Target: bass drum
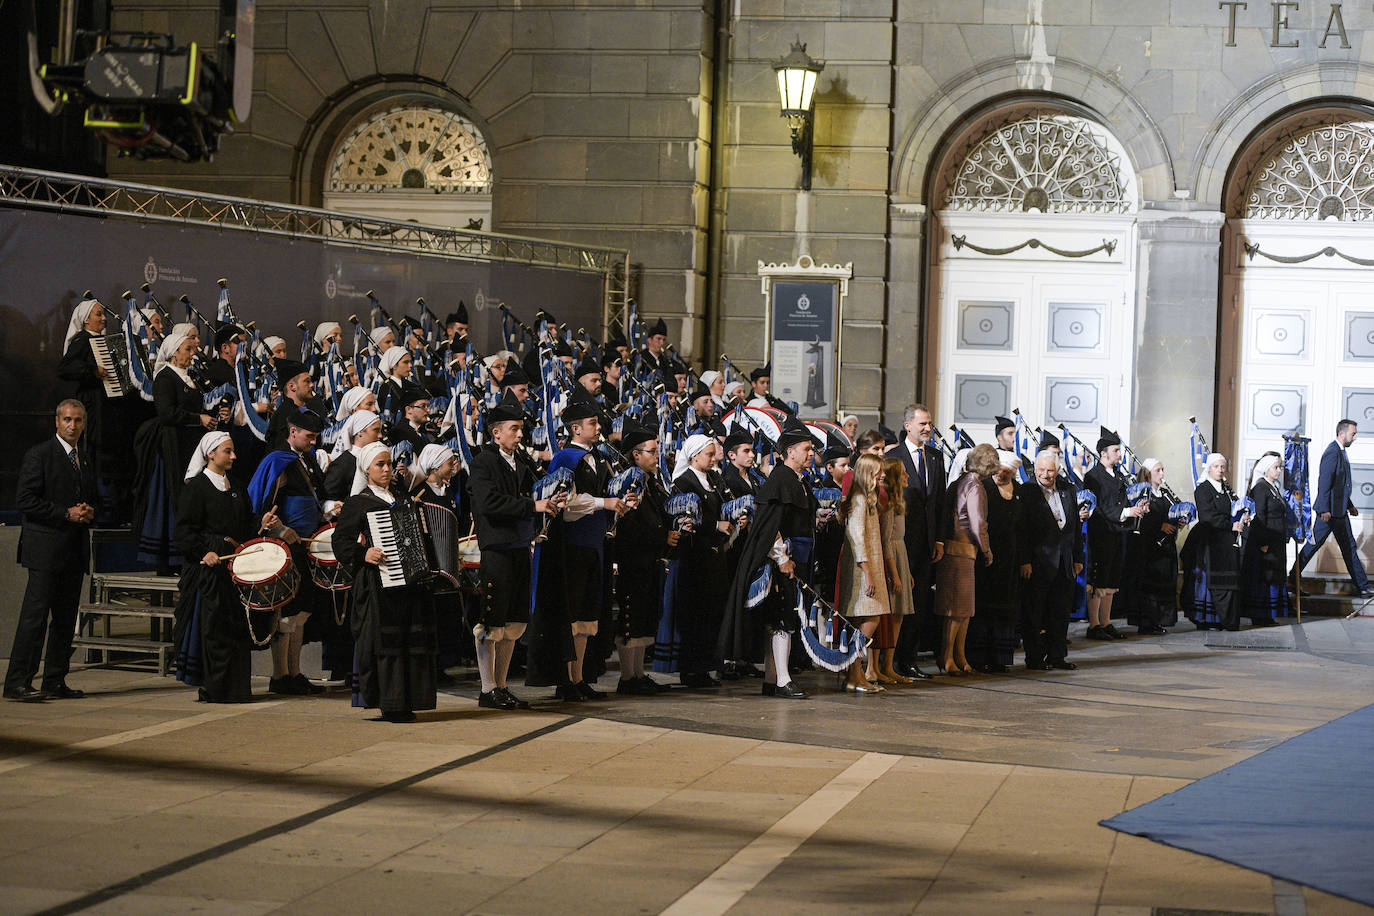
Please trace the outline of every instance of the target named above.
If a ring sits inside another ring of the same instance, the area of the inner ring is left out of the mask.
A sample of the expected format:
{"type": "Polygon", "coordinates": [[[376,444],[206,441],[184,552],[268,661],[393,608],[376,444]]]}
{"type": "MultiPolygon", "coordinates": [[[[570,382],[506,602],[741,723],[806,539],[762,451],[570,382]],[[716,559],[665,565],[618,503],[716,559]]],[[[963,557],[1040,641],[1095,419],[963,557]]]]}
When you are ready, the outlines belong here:
{"type": "Polygon", "coordinates": [[[341,565],[335,555],[332,540],[336,525],[331,523],[322,527],[316,531],[306,546],[312,581],[322,589],[332,592],[345,591],[352,587],[352,574],[341,565]]]}

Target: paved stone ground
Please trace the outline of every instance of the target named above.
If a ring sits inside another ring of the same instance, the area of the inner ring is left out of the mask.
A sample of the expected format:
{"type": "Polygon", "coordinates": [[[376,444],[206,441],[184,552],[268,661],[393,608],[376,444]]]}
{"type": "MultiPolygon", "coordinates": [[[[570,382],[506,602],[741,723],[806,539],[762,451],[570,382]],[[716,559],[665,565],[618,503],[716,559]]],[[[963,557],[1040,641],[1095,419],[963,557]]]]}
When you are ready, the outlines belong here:
{"type": "Polygon", "coordinates": [[[1292,648],[1213,648],[1195,631],[1102,645],[1076,640],[1077,671],[941,679],[867,698],[842,694],[816,673],[802,676],[814,699],[795,703],[760,698],[755,680],[709,695],[677,690],[653,699],[613,699],[571,707],[539,702],[524,714],[479,711],[466,687],[440,697],[440,708],[410,726],[387,725],[350,706],[344,694],[208,708],[172,681],[129,670],[76,671],[70,681],[91,693],[82,701],[0,705],[0,912],[372,913],[376,912],[577,913],[1029,913],[1128,916],[1180,912],[1312,914],[1370,912],[1343,900],[1096,826],[1101,818],[1132,808],[1367,703],[1374,685],[1374,620],[1320,620],[1288,633],[1292,648]]]}

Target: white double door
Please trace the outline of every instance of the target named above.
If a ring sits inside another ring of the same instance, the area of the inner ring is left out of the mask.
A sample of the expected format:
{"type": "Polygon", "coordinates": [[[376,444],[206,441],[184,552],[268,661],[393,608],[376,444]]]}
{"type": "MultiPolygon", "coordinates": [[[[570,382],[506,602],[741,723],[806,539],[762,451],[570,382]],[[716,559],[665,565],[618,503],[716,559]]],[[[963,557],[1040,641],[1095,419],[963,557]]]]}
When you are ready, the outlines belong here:
{"type": "MultiPolygon", "coordinates": [[[[1234,221],[1229,225],[1221,339],[1222,387],[1219,415],[1219,445],[1233,466],[1232,477],[1249,481],[1249,471],[1264,451],[1284,452],[1284,434],[1296,433],[1310,438],[1310,485],[1315,496],[1321,454],[1334,437],[1337,421],[1347,417],[1359,424],[1360,436],[1350,450],[1353,484],[1352,500],[1361,512],[1353,521],[1358,535],[1374,511],[1374,268],[1322,253],[1328,250],[1374,261],[1374,229],[1339,225],[1302,225],[1234,221]],[[1296,263],[1288,263],[1316,252],[1318,256],[1296,263]]],[[[1317,567],[1332,570],[1341,567],[1335,556],[1324,556],[1317,567]]]]}
{"type": "Polygon", "coordinates": [[[934,344],[927,390],[934,390],[938,420],[944,430],[954,423],[978,441],[991,441],[996,415],[1010,417],[1017,408],[1029,424],[1053,430],[1061,423],[1092,448],[1103,424],[1129,440],[1133,388],[1134,250],[1132,225],[1129,221],[1066,217],[1000,218],[995,225],[977,215],[957,214],[941,219],[941,256],[936,268],[940,291],[927,344],[934,344]],[[1040,242],[1009,254],[989,254],[971,249],[972,245],[1000,252],[1030,239],[1040,242]],[[1082,254],[1110,242],[1110,248],[1082,254]]]}

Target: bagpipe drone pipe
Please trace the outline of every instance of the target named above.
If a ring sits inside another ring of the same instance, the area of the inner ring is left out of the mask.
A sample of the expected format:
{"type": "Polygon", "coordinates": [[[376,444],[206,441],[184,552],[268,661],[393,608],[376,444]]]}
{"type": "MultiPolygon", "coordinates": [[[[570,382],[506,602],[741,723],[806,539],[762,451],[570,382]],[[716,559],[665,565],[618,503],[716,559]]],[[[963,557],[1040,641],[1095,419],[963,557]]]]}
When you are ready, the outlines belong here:
{"type": "Polygon", "coordinates": [[[670,497],[665,504],[665,511],[672,520],[672,529],[683,532],[693,532],[700,525],[702,520],[700,500],[696,493],[681,493],[670,497]]]}
{"type": "MultiPolygon", "coordinates": [[[[572,492],[574,488],[574,475],[570,468],[558,468],[535,482],[532,495],[534,500],[555,500],[572,492]]],[[[553,516],[546,514],[540,529],[531,546],[545,542],[549,536],[549,529],[553,516]]]]}
{"type": "MultiPolygon", "coordinates": [[[[607,484],[607,495],[614,498],[627,499],[641,494],[647,484],[647,476],[643,470],[635,465],[623,469],[612,475],[607,484]]],[[[619,515],[615,515],[608,523],[607,538],[614,538],[619,515]]],[[[608,446],[608,451],[616,451],[608,446]]]]}

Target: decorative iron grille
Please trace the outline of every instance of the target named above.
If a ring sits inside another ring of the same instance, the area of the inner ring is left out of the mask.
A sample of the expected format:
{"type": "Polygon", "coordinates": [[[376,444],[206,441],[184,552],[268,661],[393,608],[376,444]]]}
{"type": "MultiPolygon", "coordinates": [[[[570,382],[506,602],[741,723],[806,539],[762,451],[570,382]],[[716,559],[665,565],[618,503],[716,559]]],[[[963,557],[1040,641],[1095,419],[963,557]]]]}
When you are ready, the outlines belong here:
{"type": "Polygon", "coordinates": [[[1038,112],[1001,123],[971,145],[946,192],[945,208],[960,211],[1071,213],[1125,213],[1134,208],[1120,155],[1111,148],[1103,128],[1086,119],[1054,112],[1038,112]]]}
{"type": "Polygon", "coordinates": [[[1368,122],[1329,123],[1299,128],[1278,141],[1260,161],[1246,195],[1243,215],[1247,218],[1304,221],[1336,220],[1358,222],[1374,220],[1374,123],[1368,122]]]}
{"type": "Polygon", "coordinates": [[[379,112],[356,127],[337,148],[330,171],[329,190],[339,192],[379,192],[400,189],[427,189],[444,193],[490,193],[492,186],[491,160],[484,138],[474,125],[457,113],[433,107],[411,106],[379,112]]]}

